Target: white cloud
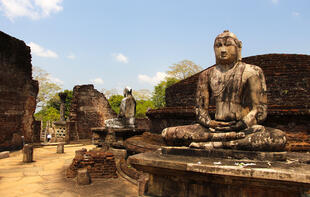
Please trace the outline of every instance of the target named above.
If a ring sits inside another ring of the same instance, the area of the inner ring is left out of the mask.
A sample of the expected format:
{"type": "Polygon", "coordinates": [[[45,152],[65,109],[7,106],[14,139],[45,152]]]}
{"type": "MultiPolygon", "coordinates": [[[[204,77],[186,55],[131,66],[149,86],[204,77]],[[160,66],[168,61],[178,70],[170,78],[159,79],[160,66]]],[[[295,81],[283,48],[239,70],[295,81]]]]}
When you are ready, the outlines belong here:
{"type": "Polygon", "coordinates": [[[292,16],[298,17],[299,15],[300,17],[300,13],[298,12],[292,12],[292,16]]]}
{"type": "Polygon", "coordinates": [[[60,85],[60,86],[64,84],[64,82],[58,78],[56,78],[52,76],[49,74],[48,73],[47,78],[48,80],[52,82],[58,84],[56,85],[60,85]]]}
{"type": "Polygon", "coordinates": [[[278,4],[279,2],[279,0],[271,0],[273,4],[278,4]]]}
{"type": "Polygon", "coordinates": [[[98,85],[102,85],[104,82],[102,78],[97,78],[89,80],[94,84],[98,85]]]}
{"type": "Polygon", "coordinates": [[[167,76],[167,74],[163,72],[157,72],[155,76],[151,77],[147,75],[139,74],[138,77],[139,81],[142,82],[148,83],[152,85],[156,85],[157,84],[161,81],[165,79],[167,76]]]}
{"type": "Polygon", "coordinates": [[[49,16],[50,16],[51,13],[56,13],[63,10],[62,3],[63,0],[0,0],[0,10],[3,11],[5,16],[12,20],[17,17],[28,17],[34,20],[49,16]]]}
{"type": "Polygon", "coordinates": [[[54,52],[50,50],[46,49],[45,49],[39,45],[33,42],[30,42],[28,45],[30,46],[32,54],[35,55],[42,57],[53,58],[58,58],[58,55],[54,52]]]}
{"type": "Polygon", "coordinates": [[[118,62],[124,63],[128,63],[129,62],[127,57],[121,53],[117,54],[113,54],[113,55],[118,62]]]}
{"type": "Polygon", "coordinates": [[[72,59],[72,60],[76,58],[76,56],[72,53],[70,53],[67,57],[67,58],[72,59]]]}

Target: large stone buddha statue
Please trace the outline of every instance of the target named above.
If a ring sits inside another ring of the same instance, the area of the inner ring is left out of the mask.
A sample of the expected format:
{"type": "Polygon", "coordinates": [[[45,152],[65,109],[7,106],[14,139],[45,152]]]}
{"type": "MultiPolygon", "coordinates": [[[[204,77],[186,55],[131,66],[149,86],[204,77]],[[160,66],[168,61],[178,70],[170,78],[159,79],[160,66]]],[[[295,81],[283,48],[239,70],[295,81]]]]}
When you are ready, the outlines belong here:
{"type": "Polygon", "coordinates": [[[267,115],[267,105],[266,84],[264,75],[260,67],[244,63],[241,56],[242,42],[237,39],[236,35],[226,30],[217,36],[214,43],[214,49],[216,60],[216,65],[202,72],[199,77],[196,97],[197,101],[196,110],[197,124],[173,127],[166,128],[161,132],[168,145],[184,145],[196,148],[211,149],[217,148],[266,151],[280,151],[284,149],[286,142],[285,134],[280,130],[262,126],[261,124],[265,119],[267,115]],[[211,99],[215,101],[216,110],[214,119],[211,119],[208,109],[211,99]]]}

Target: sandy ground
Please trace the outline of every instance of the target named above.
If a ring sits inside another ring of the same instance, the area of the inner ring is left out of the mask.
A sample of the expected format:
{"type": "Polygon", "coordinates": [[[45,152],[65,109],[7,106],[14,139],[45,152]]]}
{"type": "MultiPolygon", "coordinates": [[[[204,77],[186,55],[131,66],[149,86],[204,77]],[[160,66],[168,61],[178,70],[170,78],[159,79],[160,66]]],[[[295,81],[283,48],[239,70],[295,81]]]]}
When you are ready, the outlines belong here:
{"type": "Polygon", "coordinates": [[[137,187],[131,183],[120,177],[116,179],[93,179],[91,185],[81,186],[76,183],[76,179],[69,179],[65,177],[65,171],[71,163],[77,149],[86,148],[89,150],[95,146],[91,145],[79,146],[77,145],[65,145],[65,154],[56,154],[56,146],[46,146],[34,149],[34,162],[30,163],[22,163],[22,152],[18,151],[10,154],[10,158],[0,159],[0,196],[3,197],[35,197],[39,196],[48,197],[73,197],[84,196],[91,197],[95,196],[114,197],[125,197],[138,196],[137,187]]]}

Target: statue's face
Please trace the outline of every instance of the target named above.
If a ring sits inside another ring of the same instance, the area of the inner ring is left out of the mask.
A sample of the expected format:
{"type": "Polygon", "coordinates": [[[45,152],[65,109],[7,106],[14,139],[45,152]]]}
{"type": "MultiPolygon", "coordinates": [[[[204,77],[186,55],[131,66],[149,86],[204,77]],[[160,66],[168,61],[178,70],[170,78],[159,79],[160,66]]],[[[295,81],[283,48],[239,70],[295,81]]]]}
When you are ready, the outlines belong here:
{"type": "Polygon", "coordinates": [[[216,59],[216,63],[219,64],[230,64],[236,62],[238,59],[238,49],[237,44],[233,38],[231,37],[220,37],[216,39],[214,44],[214,48],[216,59]]]}

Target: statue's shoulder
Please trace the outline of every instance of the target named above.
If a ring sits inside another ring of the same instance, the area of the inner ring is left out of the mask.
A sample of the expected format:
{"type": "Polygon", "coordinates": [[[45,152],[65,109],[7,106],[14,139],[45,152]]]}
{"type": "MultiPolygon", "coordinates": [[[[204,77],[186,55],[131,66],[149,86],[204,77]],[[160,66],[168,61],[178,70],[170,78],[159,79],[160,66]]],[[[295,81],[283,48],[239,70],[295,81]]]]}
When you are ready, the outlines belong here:
{"type": "Polygon", "coordinates": [[[215,66],[211,66],[213,67],[208,68],[200,73],[199,76],[200,77],[208,77],[212,72],[213,74],[213,72],[215,68],[215,66]]]}
{"type": "Polygon", "coordinates": [[[259,75],[263,74],[263,72],[261,68],[259,66],[251,64],[248,64],[244,62],[241,62],[242,66],[244,66],[244,73],[255,75],[259,75]]]}
{"type": "Polygon", "coordinates": [[[212,72],[211,70],[213,70],[213,67],[209,68],[203,71],[199,74],[199,78],[198,82],[199,81],[198,83],[208,83],[210,76],[212,72]]]}

